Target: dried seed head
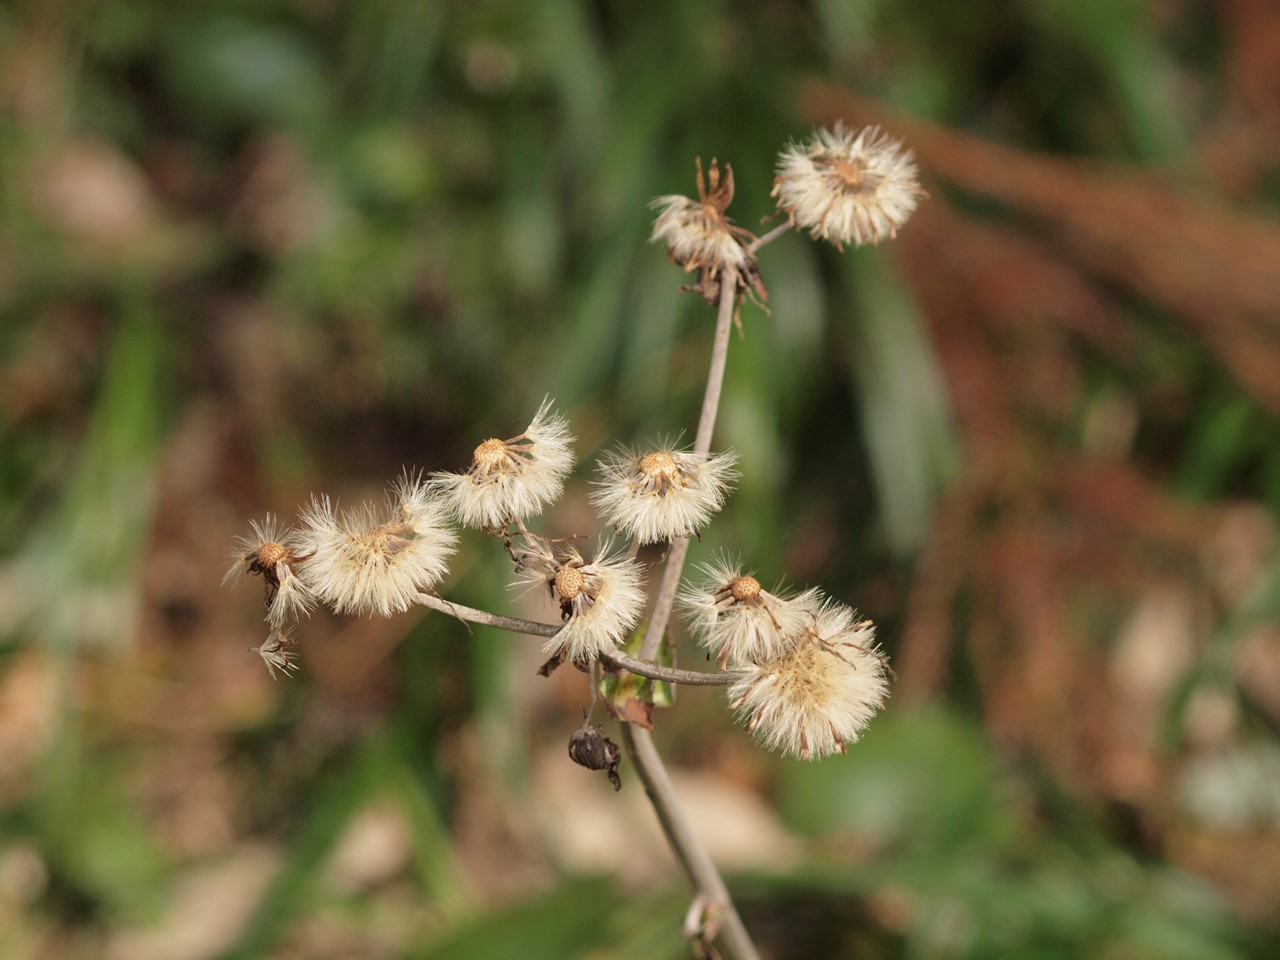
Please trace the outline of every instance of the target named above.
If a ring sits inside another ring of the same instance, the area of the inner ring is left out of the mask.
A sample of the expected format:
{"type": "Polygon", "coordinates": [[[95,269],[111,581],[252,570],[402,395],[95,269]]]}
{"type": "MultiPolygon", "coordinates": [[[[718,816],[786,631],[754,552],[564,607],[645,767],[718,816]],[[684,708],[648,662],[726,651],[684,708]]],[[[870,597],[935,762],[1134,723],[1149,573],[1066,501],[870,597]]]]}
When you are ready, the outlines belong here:
{"type": "Polygon", "coordinates": [[[894,235],[926,195],[918,183],[917,170],[910,151],[874,126],[854,133],[838,122],[833,130],[819,129],[805,142],[788,146],[779,157],[773,195],[794,224],[809,231],[813,238],[829,241],[842,250],[845,244],[875,244],[894,235]]]}
{"type": "Polygon", "coordinates": [[[585,579],[580,569],[572,566],[565,566],[557,571],[554,578],[554,588],[557,596],[563,601],[572,601],[580,595],[584,587],[585,579]]]}
{"type": "Polygon", "coordinates": [[[850,608],[829,603],[807,610],[807,625],[790,639],[790,646],[773,659],[752,666],[727,691],[732,704],[746,721],[748,730],[769,748],[783,751],[807,760],[845,751],[845,744],[856,741],[888,695],[884,658],[874,646],[874,627],[869,620],[858,621],[850,608]]]}
{"type": "Polygon", "coordinates": [[[538,514],[549,503],[559,498],[563,491],[563,481],[573,467],[572,437],[565,419],[551,413],[552,401],[548,398],[542,404],[528,427],[518,435],[507,440],[487,439],[475,448],[471,467],[464,473],[437,473],[432,475],[432,485],[442,492],[456,518],[465,526],[494,531],[504,530],[510,522],[538,514]]]}
{"type": "Polygon", "coordinates": [[[550,588],[552,598],[559,604],[564,627],[543,646],[545,651],[571,661],[589,660],[618,647],[638,621],[645,605],[641,569],[633,560],[609,554],[604,547],[599,548],[594,559],[588,561],[572,546],[563,545],[554,551],[542,543],[521,551],[516,564],[517,584],[527,586],[537,585],[550,588]]]}
{"type": "Polygon", "coordinates": [[[740,565],[722,554],[710,563],[698,567],[704,578],[699,584],[688,584],[678,597],[690,628],[723,668],[731,662],[736,665],[749,664],[777,656],[792,643],[791,638],[803,629],[813,609],[821,603],[817,590],[807,591],[794,598],[786,598],[765,590],[754,576],[742,572],[740,565]]]}
{"type": "Polygon", "coordinates": [[[315,601],[312,591],[299,575],[299,563],[306,551],[297,532],[282,525],[274,515],[268,513],[262,522],[250,521],[250,535],[236,537],[231,554],[233,561],[223,578],[224,583],[241,573],[263,577],[267,621],[278,629],[289,619],[311,612],[315,601]]]}
{"type": "Polygon", "coordinates": [[[759,598],[762,591],[759,581],[749,575],[742,575],[734,578],[727,586],[734,602],[739,603],[753,602],[759,598]]]}
{"type": "Polygon", "coordinates": [[[713,303],[718,301],[720,276],[726,268],[732,268],[736,274],[739,289],[750,288],[761,301],[768,298],[752,253],[748,248],[754,237],[750,232],[734,225],[725,213],[735,193],[732,169],[727,163],[723,179],[717,161],[713,159],[705,181],[700,158],[696,160],[698,197],[696,201],[683,195],[669,195],[656,198],[650,202],[650,208],[660,211],[653,227],[650,242],[666,242],[669,260],[698,275],[697,283],[691,289],[713,303]]]}
{"type": "Polygon", "coordinates": [[[676,483],[679,473],[675,458],[666,450],[661,450],[642,456],[637,463],[637,472],[656,488],[660,495],[676,483]]]}
{"type": "Polygon", "coordinates": [[[282,544],[272,541],[261,545],[258,551],[255,563],[264,570],[272,570],[278,562],[285,559],[289,552],[282,544]]]}
{"type": "Polygon", "coordinates": [[[507,462],[509,456],[506,444],[502,440],[491,438],[486,440],[476,447],[473,456],[473,469],[483,473],[489,474],[497,472],[503,464],[507,462]]]}
{"type": "Polygon", "coordinates": [[[733,467],[737,457],[734,453],[704,454],[675,450],[668,444],[643,454],[624,447],[605,455],[598,463],[599,479],[590,498],[604,521],[644,543],[653,543],[696,534],[723,505],[731,485],[737,474],[733,467]]]}
{"type": "Polygon", "coordinates": [[[337,513],[327,497],[315,498],[303,513],[303,540],[309,551],[301,569],[316,595],[338,612],[389,616],[413,606],[419,592],[431,588],[447,571],[447,564],[458,538],[445,522],[447,509],[418,476],[406,473],[391,491],[384,510],[368,503],[355,510],[337,513]]]}

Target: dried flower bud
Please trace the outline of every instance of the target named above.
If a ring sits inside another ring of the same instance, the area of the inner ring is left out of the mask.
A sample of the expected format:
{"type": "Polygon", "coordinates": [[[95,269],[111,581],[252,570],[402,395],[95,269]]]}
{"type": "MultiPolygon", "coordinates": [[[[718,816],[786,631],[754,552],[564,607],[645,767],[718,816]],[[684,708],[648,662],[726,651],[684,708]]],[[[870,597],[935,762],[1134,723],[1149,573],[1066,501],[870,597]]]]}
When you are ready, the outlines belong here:
{"type": "Polygon", "coordinates": [[[779,205],[799,228],[808,230],[813,238],[829,241],[841,250],[845,244],[864,245],[895,237],[897,229],[910,217],[920,199],[926,195],[918,183],[917,170],[911,152],[873,126],[854,133],[838,122],[833,130],[819,129],[804,143],[790,145],[780,154],[773,193],[779,205]]]}
{"type": "Polygon", "coordinates": [[[812,611],[821,605],[819,592],[811,589],[794,598],[785,598],[765,590],[753,575],[743,572],[741,565],[722,555],[710,563],[697,567],[704,577],[700,585],[687,585],[678,598],[691,629],[723,669],[727,663],[742,664],[755,663],[776,657],[789,647],[810,621],[812,611]]]}
{"type": "Polygon", "coordinates": [[[262,523],[250,521],[251,535],[237,537],[232,552],[233,562],[222,579],[224,584],[239,573],[261,576],[264,583],[267,620],[273,627],[281,627],[286,619],[311,612],[315,601],[311,591],[297,574],[299,561],[304,558],[302,542],[297,532],[282,525],[273,514],[267,514],[262,523]]]}
{"type": "Polygon", "coordinates": [[[750,288],[759,300],[767,300],[767,294],[749,245],[754,238],[750,232],[734,225],[725,212],[733,198],[734,184],[732,169],[727,163],[722,179],[717,161],[713,159],[705,181],[700,157],[697,161],[698,200],[681,195],[660,196],[650,202],[650,208],[660,211],[653,227],[650,242],[665,242],[669,258],[688,272],[697,273],[699,282],[691,288],[710,303],[718,302],[721,276],[725,268],[732,268],[737,276],[739,289],[750,288]]]}
{"type": "Polygon", "coordinates": [[[622,785],[618,770],[621,760],[621,751],[617,744],[605,736],[585,719],[583,725],[571,735],[568,744],[568,753],[573,762],[591,770],[607,770],[607,776],[616,791],[620,790],[622,785]]]}
{"type": "Polygon", "coordinates": [[[574,439],[565,420],[551,413],[552,402],[548,397],[524,432],[507,440],[487,439],[475,448],[471,467],[464,473],[437,473],[432,475],[432,483],[442,490],[459,522],[468,527],[490,530],[502,530],[513,520],[539,514],[545,506],[559,498],[563,491],[563,483],[574,463],[571,445],[574,439]]]}
{"type": "Polygon", "coordinates": [[[445,523],[447,509],[419,477],[406,473],[393,488],[383,512],[371,504],[338,515],[327,497],[313,498],[301,517],[304,527],[301,537],[309,554],[303,562],[303,574],[316,596],[339,613],[392,615],[410,608],[419,592],[431,588],[447,571],[447,564],[458,538],[445,523]]]}
{"type": "Polygon", "coordinates": [[[296,641],[288,632],[277,629],[273,629],[267,638],[260,646],[248,648],[248,652],[257,653],[263,660],[273,681],[277,679],[277,670],[287,676],[297,670],[297,655],[284,648],[294,645],[296,641]]]}
{"type": "Polygon", "coordinates": [[[855,622],[853,612],[846,607],[830,603],[808,613],[808,623],[789,648],[775,658],[750,667],[728,690],[731,703],[747,721],[748,730],[767,746],[809,760],[844,751],[847,743],[856,741],[888,695],[884,658],[874,647],[874,627],[870,621],[855,622]]]}
{"type": "Polygon", "coordinates": [[[520,584],[545,586],[559,606],[565,626],[544,645],[544,651],[574,661],[593,659],[602,653],[616,649],[639,620],[645,603],[641,572],[634,560],[609,555],[602,547],[593,560],[587,562],[573,546],[564,545],[555,550],[540,544],[518,554],[516,569],[520,584]]]}
{"type": "Polygon", "coordinates": [[[600,477],[590,498],[603,520],[643,543],[653,543],[696,534],[723,505],[731,484],[738,475],[733,469],[737,454],[723,453],[714,455],[675,450],[669,444],[643,453],[624,447],[605,456],[598,464],[600,477]]]}

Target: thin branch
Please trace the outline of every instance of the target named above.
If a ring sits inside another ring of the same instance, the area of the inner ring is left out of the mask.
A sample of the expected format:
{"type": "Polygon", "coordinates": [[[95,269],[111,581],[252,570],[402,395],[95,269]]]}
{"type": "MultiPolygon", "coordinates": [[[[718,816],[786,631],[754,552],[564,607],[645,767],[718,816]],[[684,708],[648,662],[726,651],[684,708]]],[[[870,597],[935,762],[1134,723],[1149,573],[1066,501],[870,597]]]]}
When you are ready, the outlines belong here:
{"type": "MultiPolygon", "coordinates": [[[[695,454],[707,454],[710,449],[725,373],[734,309],[736,304],[737,272],[732,268],[726,268],[721,276],[721,295],[706,387],[694,447],[695,454]]],[[[689,538],[676,538],[671,543],[659,588],[646,632],[639,651],[639,659],[654,661],[669,621],[689,545],[689,538]]]]}
{"type": "Polygon", "coordinates": [[[786,221],[754,240],[747,248],[749,252],[754,253],[764,246],[781,236],[791,229],[793,225],[790,220],[786,221]]]}
{"type": "Polygon", "coordinates": [[[463,620],[495,627],[513,632],[537,636],[550,637],[562,630],[561,626],[494,614],[475,608],[445,600],[433,594],[419,593],[417,599],[420,604],[463,620]]]}
{"type": "Polygon", "coordinates": [[[719,930],[714,939],[731,960],[761,960],[730,897],[725,884],[706,849],[701,843],[681,805],[669,775],[653,743],[648,731],[629,723],[621,723],[620,732],[626,748],[649,797],[664,833],[694,887],[706,900],[710,911],[720,911],[719,930]]]}
{"type": "MultiPolygon", "coordinates": [[[[446,600],[432,594],[419,593],[418,602],[422,605],[462,620],[534,636],[552,637],[561,630],[561,626],[499,615],[446,600]]],[[[740,675],[732,672],[718,673],[685,670],[647,663],[618,651],[600,655],[600,661],[611,668],[624,669],[647,678],[685,685],[710,686],[726,686],[738,679],[740,675]]]]}
{"type": "Polygon", "coordinates": [[[634,658],[619,651],[603,654],[598,658],[608,666],[629,671],[648,678],[686,685],[711,686],[726,686],[738,680],[742,675],[736,672],[716,673],[686,670],[661,666],[634,658]]]}

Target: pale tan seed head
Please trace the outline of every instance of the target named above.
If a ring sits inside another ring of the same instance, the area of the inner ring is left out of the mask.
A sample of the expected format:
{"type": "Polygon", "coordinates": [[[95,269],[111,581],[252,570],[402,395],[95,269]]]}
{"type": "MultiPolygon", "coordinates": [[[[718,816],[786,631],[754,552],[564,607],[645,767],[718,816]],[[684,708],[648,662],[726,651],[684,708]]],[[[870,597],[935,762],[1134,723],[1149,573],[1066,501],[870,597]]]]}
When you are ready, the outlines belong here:
{"type": "Polygon", "coordinates": [[[669,483],[676,478],[678,471],[675,459],[667,451],[656,451],[647,454],[640,458],[637,466],[640,473],[648,478],[669,483]]]}
{"type": "Polygon", "coordinates": [[[575,599],[583,590],[585,579],[580,569],[570,566],[566,566],[558,570],[554,578],[554,586],[557,596],[563,601],[569,601],[575,599]]]}
{"type": "Polygon", "coordinates": [[[278,542],[266,542],[259,547],[256,557],[256,563],[265,570],[273,570],[277,564],[288,555],[288,550],[278,542]]]}
{"type": "Polygon", "coordinates": [[[762,591],[761,583],[750,575],[742,575],[737,577],[727,585],[736,603],[747,603],[756,599],[762,591]]]}
{"type": "Polygon", "coordinates": [[[500,466],[506,459],[506,445],[502,440],[491,438],[484,441],[475,448],[473,455],[474,464],[484,470],[492,470],[500,466]]]}
{"type": "Polygon", "coordinates": [[[846,158],[838,158],[833,164],[832,170],[843,186],[850,191],[856,191],[861,188],[863,180],[863,174],[861,169],[857,164],[846,158]]]}

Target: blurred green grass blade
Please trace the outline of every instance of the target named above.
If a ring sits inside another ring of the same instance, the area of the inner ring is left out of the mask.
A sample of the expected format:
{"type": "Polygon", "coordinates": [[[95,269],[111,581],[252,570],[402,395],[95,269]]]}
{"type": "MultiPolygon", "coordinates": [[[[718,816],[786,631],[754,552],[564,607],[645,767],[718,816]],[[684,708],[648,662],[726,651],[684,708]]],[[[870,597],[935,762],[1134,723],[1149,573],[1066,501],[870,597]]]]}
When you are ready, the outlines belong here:
{"type": "MultiPolygon", "coordinates": [[[[116,919],[139,920],[157,908],[165,875],[164,857],[134,797],[130,795],[127,778],[115,762],[99,757],[66,764],[67,778],[59,783],[58,796],[41,795],[30,810],[43,849],[50,859],[54,876],[87,900],[99,905],[116,919]]],[[[60,747],[70,749],[69,740],[60,747]]]]}
{"type": "Polygon", "coordinates": [[[412,955],[415,960],[572,960],[598,955],[594,950],[603,938],[602,929],[617,906],[618,898],[610,881],[603,879],[570,880],[550,892],[523,903],[486,914],[438,946],[412,955]]]}
{"type": "Polygon", "coordinates": [[[14,614],[20,623],[25,620],[33,636],[47,643],[57,656],[57,721],[50,747],[40,762],[40,800],[56,818],[71,819],[83,786],[81,719],[76,709],[75,669],[78,656],[86,646],[120,649],[135,639],[138,599],[135,589],[140,552],[153,507],[152,462],[164,404],[161,397],[164,338],[159,317],[138,286],[120,294],[119,323],[80,458],[55,510],[13,561],[22,607],[14,614]]]}
{"type": "Polygon", "coordinates": [[[1204,500],[1223,492],[1223,485],[1232,472],[1240,468],[1246,458],[1257,454],[1259,446],[1267,442],[1268,426],[1257,407],[1249,398],[1234,393],[1230,395],[1206,399],[1196,412],[1186,451],[1176,475],[1175,486],[1184,495],[1195,499],[1204,500]]]}
{"type": "Polygon", "coordinates": [[[404,115],[412,112],[430,91],[430,72],[437,56],[450,6],[435,0],[363,0],[346,8],[347,24],[343,32],[342,79],[348,98],[358,104],[361,115],[404,115]]]}
{"type": "Polygon", "coordinates": [[[858,322],[852,322],[851,310],[837,306],[845,332],[843,341],[856,378],[860,413],[876,483],[887,542],[897,553],[910,553],[919,546],[929,525],[935,496],[955,468],[959,448],[952,426],[946,386],[929,337],[887,253],[875,248],[864,248],[847,252],[840,263],[850,303],[857,303],[858,322]]]}
{"type": "Polygon", "coordinates": [[[455,854],[448,826],[444,821],[435,799],[425,790],[420,776],[414,769],[412,761],[420,748],[415,739],[406,736],[394,739],[388,751],[386,769],[379,774],[380,780],[393,788],[402,805],[412,833],[416,866],[424,889],[431,895],[432,905],[450,919],[460,919],[472,911],[477,901],[476,893],[465,870],[455,854]]]}
{"type": "Polygon", "coordinates": [[[978,729],[955,714],[936,709],[893,710],[877,719],[863,739],[844,756],[817,763],[791,763],[780,775],[779,805],[788,823],[814,836],[833,831],[845,831],[872,839],[877,848],[895,851],[896,857],[920,856],[939,857],[941,850],[986,845],[999,836],[1006,814],[1000,807],[994,788],[995,770],[978,729]]]}
{"type": "Polygon", "coordinates": [[[269,955],[271,947],[299,916],[305,915],[316,878],[352,816],[377,789],[386,770],[385,747],[379,742],[369,744],[343,768],[332,773],[327,780],[311,785],[307,793],[309,806],[300,830],[284,863],[264,895],[258,909],[235,945],[219,956],[218,960],[254,960],[269,955]]]}

